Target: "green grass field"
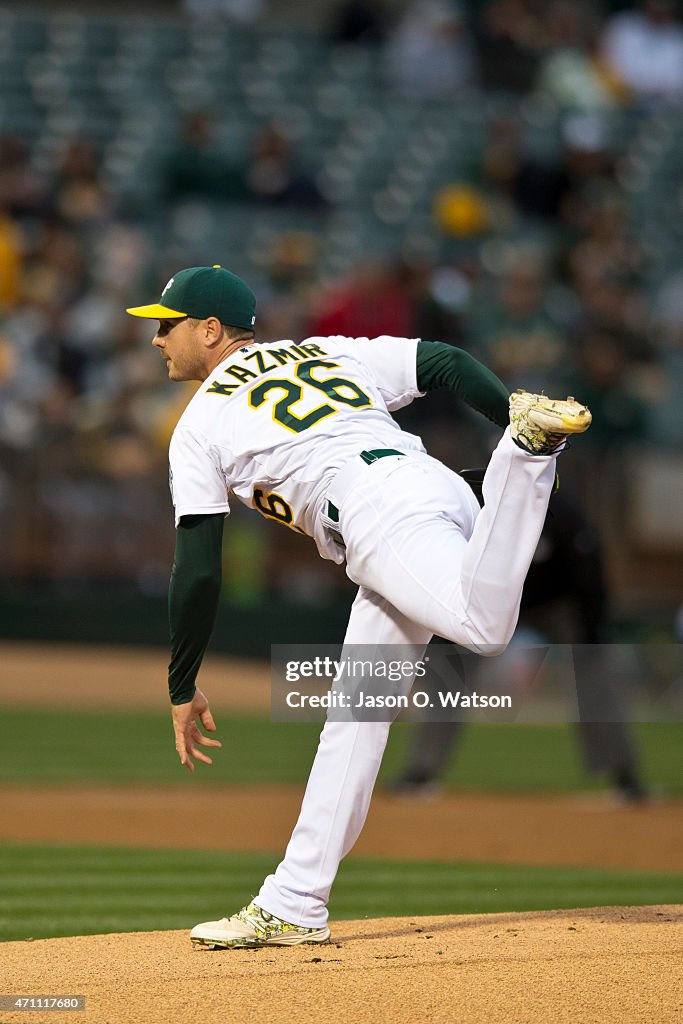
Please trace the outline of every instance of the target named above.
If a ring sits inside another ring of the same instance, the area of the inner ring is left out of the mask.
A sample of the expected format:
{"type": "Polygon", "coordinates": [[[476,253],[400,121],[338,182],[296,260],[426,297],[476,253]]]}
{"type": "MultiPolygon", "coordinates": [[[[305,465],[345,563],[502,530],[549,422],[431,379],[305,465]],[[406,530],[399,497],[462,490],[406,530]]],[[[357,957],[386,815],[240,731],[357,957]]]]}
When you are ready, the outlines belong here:
{"type": "MultiPolygon", "coordinates": [[[[7,844],[0,852],[0,876],[11,881],[0,894],[0,937],[3,941],[121,931],[181,929],[235,911],[256,892],[264,876],[275,867],[277,858],[270,855],[111,849],[48,845],[7,844]]],[[[585,869],[524,867],[488,864],[451,864],[352,858],[342,865],[331,903],[332,919],[554,909],[601,905],[629,905],[679,902],[683,891],[683,875],[585,869]]]]}
{"type": "MultiPolygon", "coordinates": [[[[90,712],[86,713],[8,709],[2,712],[0,755],[0,783],[167,784],[183,779],[174,750],[170,717],[165,713],[90,712]]],[[[465,728],[445,781],[462,789],[532,792],[563,792],[598,787],[602,780],[589,778],[582,767],[574,729],[568,725],[476,724],[465,728]]],[[[228,717],[224,712],[217,717],[223,749],[215,753],[213,769],[199,768],[194,784],[230,782],[302,782],[308,774],[320,730],[319,723],[274,723],[260,717],[228,717]]],[[[633,727],[647,784],[670,795],[683,793],[681,762],[683,723],[642,723],[633,727]]],[[[397,724],[392,731],[380,778],[385,781],[397,775],[404,763],[411,727],[397,724]]]]}
{"type": "MultiPolygon", "coordinates": [[[[9,843],[0,852],[0,940],[118,931],[187,928],[197,921],[227,914],[248,900],[277,861],[277,855],[118,849],[9,843]]],[[[332,918],[512,911],[606,905],[682,902],[683,875],[590,869],[352,859],[344,863],[333,892],[332,918]]],[[[39,711],[15,708],[3,711],[0,750],[0,783],[166,785],[190,779],[178,766],[167,713],[86,713],[39,711]]],[[[535,792],[564,792],[598,786],[602,780],[590,779],[582,768],[574,730],[569,726],[514,725],[473,725],[464,730],[446,780],[449,785],[472,790],[535,792]]],[[[219,714],[219,735],[224,744],[212,769],[199,768],[192,786],[229,782],[303,782],[310,766],[320,729],[319,724],[282,724],[255,717],[229,717],[219,714]]],[[[634,729],[648,784],[669,795],[683,792],[680,755],[683,726],[676,724],[640,724],[634,729]]],[[[411,731],[400,725],[393,729],[380,780],[386,781],[397,775],[404,763],[411,731]]]]}

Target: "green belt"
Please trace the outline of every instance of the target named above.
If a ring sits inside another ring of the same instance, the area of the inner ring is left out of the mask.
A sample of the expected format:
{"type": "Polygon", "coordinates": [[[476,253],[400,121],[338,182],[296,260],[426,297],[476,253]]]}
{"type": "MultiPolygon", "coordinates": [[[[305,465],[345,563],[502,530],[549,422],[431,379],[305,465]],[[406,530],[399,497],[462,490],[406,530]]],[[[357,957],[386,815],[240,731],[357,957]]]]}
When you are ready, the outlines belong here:
{"type": "MultiPolygon", "coordinates": [[[[368,465],[370,465],[382,458],[389,456],[400,456],[405,454],[393,449],[376,449],[374,450],[364,450],[359,453],[360,458],[368,465]]],[[[335,523],[339,523],[339,510],[328,500],[327,515],[335,523]]]]}

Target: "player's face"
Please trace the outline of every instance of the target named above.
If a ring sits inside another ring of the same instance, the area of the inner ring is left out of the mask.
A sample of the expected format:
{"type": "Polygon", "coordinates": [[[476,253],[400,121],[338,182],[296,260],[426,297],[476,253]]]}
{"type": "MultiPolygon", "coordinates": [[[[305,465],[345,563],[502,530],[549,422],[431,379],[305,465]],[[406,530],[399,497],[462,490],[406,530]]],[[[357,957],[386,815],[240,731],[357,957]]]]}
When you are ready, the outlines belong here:
{"type": "Polygon", "coordinates": [[[169,379],[176,381],[203,380],[207,374],[203,362],[203,351],[197,331],[198,324],[186,317],[182,319],[161,320],[152,344],[159,350],[167,365],[169,379]]]}

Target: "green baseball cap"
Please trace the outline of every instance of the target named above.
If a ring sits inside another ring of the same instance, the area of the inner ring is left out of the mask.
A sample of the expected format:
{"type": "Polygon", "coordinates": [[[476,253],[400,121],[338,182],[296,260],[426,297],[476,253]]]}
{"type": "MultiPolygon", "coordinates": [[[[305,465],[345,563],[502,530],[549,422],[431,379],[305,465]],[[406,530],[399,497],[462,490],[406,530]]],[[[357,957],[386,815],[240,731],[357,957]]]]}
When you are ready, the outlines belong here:
{"type": "Polygon", "coordinates": [[[251,330],[255,322],[256,297],[243,280],[218,264],[211,267],[193,267],[184,269],[175,274],[166,285],[158,303],[129,308],[125,312],[135,316],[154,319],[174,319],[188,316],[199,320],[214,316],[226,325],[240,327],[251,330]]]}

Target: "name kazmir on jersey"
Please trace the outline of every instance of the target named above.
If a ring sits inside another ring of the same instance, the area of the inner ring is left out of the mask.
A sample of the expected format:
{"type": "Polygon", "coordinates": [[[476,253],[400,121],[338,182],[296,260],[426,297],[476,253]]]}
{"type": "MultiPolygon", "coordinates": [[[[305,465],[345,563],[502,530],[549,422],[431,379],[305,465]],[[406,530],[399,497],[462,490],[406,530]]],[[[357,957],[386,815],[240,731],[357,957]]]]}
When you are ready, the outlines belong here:
{"type": "Polygon", "coordinates": [[[340,562],[344,556],[332,546],[322,545],[315,527],[327,487],[338,470],[363,449],[384,448],[425,451],[419,438],[401,431],[389,413],[419,397],[416,378],[416,339],[383,337],[373,339],[311,338],[299,344],[289,341],[249,345],[228,356],[199,388],[180,419],[170,442],[170,464],[176,525],[183,515],[229,512],[228,492],[267,517],[315,538],[322,555],[340,562]]]}

